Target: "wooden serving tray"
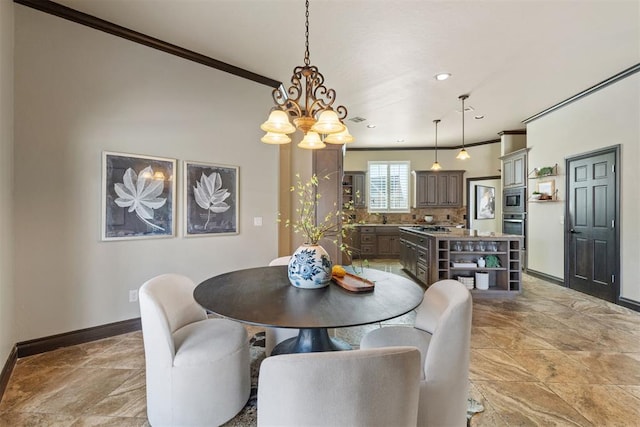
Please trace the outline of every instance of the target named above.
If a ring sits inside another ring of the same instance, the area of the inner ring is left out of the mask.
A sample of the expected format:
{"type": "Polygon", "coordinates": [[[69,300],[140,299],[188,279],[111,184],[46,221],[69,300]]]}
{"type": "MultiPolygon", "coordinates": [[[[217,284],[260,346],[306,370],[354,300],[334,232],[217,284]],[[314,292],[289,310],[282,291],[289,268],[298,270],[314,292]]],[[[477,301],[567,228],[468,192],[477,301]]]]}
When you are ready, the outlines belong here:
{"type": "Polygon", "coordinates": [[[345,277],[338,277],[334,275],[332,276],[332,280],[338,285],[346,290],[353,292],[368,292],[373,291],[375,286],[373,282],[363,278],[350,273],[345,273],[345,277]]]}

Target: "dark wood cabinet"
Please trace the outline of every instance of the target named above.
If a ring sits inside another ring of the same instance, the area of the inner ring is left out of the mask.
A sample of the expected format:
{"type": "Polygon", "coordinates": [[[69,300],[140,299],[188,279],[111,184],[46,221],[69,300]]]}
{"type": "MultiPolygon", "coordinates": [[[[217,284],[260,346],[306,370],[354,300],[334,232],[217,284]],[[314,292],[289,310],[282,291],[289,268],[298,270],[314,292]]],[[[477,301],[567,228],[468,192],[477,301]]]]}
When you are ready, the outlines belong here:
{"type": "MultiPolygon", "coordinates": [[[[340,177],[342,176],[343,164],[343,154],[340,146],[336,145],[331,145],[321,150],[314,150],[312,156],[312,172],[319,177],[328,177],[328,179],[319,179],[317,191],[323,196],[319,199],[316,217],[318,222],[322,222],[328,213],[336,211],[336,206],[339,206],[342,187],[340,177]]],[[[342,236],[338,233],[333,233],[327,233],[319,243],[328,253],[331,260],[336,264],[342,264],[343,255],[339,248],[342,241],[342,236]]],[[[341,225],[340,218],[336,218],[336,229],[340,229],[341,225]]]]}
{"type": "Polygon", "coordinates": [[[362,258],[374,258],[377,254],[377,240],[376,236],[375,227],[362,226],[364,227],[360,227],[360,253],[362,258]]]}
{"type": "Polygon", "coordinates": [[[430,264],[429,256],[430,250],[429,238],[423,235],[419,235],[403,231],[400,231],[399,245],[400,255],[400,262],[404,269],[421,282],[425,284],[428,283],[430,264]]]}
{"type": "Polygon", "coordinates": [[[522,149],[501,157],[502,162],[502,166],[503,188],[527,186],[526,180],[527,176],[527,149],[522,149]]]}
{"type": "Polygon", "coordinates": [[[437,207],[458,207],[462,206],[463,184],[463,177],[464,171],[415,171],[415,192],[416,208],[437,207]]]}
{"type": "Polygon", "coordinates": [[[375,258],[398,258],[401,252],[401,245],[398,226],[358,226],[360,250],[359,253],[361,257],[370,259],[375,258]]]}
{"type": "Polygon", "coordinates": [[[377,249],[378,247],[377,256],[380,257],[385,257],[394,258],[399,256],[400,250],[400,237],[396,234],[395,236],[391,235],[377,235],[377,249]]]}
{"type": "Polygon", "coordinates": [[[342,185],[342,199],[343,205],[346,205],[353,200],[353,208],[366,208],[366,172],[360,171],[345,171],[343,176],[342,185]]]}

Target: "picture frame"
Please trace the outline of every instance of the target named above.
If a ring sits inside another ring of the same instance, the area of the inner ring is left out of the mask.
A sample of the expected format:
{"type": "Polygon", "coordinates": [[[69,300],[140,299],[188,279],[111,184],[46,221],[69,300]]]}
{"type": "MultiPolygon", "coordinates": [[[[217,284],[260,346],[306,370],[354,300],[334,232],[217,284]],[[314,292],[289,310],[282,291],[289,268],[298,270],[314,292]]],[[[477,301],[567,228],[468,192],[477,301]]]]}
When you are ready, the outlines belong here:
{"type": "Polygon", "coordinates": [[[475,198],[475,219],[481,220],[484,219],[495,219],[495,187],[477,185],[475,188],[476,197],[475,198]]]}
{"type": "Polygon", "coordinates": [[[537,192],[543,195],[553,197],[555,193],[555,183],[554,179],[549,181],[541,181],[537,182],[536,189],[537,192]]]}
{"type": "Polygon", "coordinates": [[[184,225],[183,229],[185,237],[196,237],[230,235],[239,234],[239,167],[231,165],[184,161],[183,166],[184,180],[183,199],[184,225]]]}
{"type": "Polygon", "coordinates": [[[104,151],[102,155],[102,218],[101,237],[103,241],[133,239],[162,238],[175,237],[175,229],[176,159],[124,153],[104,151]]]}

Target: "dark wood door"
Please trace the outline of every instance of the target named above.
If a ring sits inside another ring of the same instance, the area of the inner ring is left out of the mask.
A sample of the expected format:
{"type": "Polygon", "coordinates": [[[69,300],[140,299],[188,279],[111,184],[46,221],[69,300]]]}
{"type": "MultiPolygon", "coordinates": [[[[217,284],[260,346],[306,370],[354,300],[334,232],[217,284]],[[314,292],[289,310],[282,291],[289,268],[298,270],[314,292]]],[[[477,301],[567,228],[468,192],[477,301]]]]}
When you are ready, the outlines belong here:
{"type": "Polygon", "coordinates": [[[567,159],[567,226],[566,249],[567,283],[570,288],[616,303],[620,292],[617,280],[619,267],[619,243],[616,220],[618,211],[616,169],[617,152],[610,150],[594,154],[567,159]]]}

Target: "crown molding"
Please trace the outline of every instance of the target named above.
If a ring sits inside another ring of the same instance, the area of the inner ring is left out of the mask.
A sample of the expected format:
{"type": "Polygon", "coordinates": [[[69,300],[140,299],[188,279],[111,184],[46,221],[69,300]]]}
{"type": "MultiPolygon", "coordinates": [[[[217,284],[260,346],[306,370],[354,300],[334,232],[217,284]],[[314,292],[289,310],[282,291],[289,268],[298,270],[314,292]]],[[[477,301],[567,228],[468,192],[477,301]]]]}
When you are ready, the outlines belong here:
{"type": "Polygon", "coordinates": [[[130,29],[48,0],[14,0],[15,3],[25,6],[110,34],[191,61],[249,80],[274,88],[279,88],[282,83],[278,81],[247,70],[215,59],[130,29]]]}

